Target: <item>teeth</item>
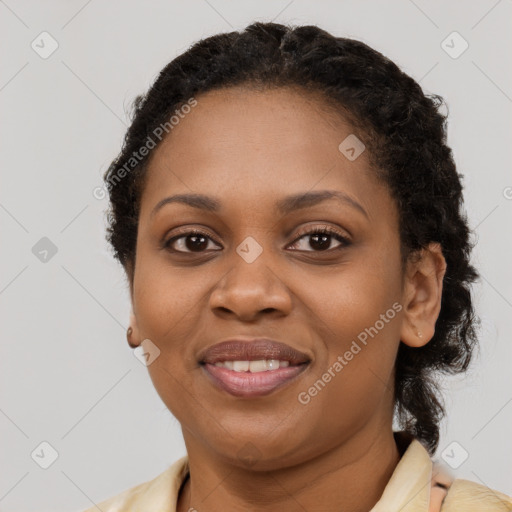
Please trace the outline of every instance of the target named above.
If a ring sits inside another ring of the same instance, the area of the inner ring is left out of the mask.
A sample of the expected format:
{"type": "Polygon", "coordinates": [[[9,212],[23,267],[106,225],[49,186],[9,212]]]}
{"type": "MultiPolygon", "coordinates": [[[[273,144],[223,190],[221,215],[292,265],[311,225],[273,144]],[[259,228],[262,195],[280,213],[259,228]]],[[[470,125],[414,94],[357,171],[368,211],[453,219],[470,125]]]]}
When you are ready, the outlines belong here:
{"type": "Polygon", "coordinates": [[[254,373],[266,371],[275,370],[281,367],[285,367],[289,366],[289,361],[271,360],[256,360],[254,361],[230,361],[216,362],[214,366],[224,367],[231,370],[238,372],[246,372],[248,371],[254,373]]]}
{"type": "MultiPolygon", "coordinates": [[[[258,360],[254,361],[250,361],[249,366],[249,371],[254,373],[255,372],[259,372],[266,371],[269,369],[266,360],[258,360]]],[[[279,367],[279,365],[276,366],[279,367]]]]}
{"type": "Polygon", "coordinates": [[[249,371],[250,364],[249,361],[233,361],[233,370],[237,372],[248,371],[249,371]]]}

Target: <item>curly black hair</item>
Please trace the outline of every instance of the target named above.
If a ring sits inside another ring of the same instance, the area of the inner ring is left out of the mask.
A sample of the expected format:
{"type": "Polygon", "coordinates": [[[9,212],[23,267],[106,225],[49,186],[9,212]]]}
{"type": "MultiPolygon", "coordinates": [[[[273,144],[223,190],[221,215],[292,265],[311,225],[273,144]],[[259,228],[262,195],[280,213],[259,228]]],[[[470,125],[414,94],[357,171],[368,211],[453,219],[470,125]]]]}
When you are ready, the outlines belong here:
{"type": "Polygon", "coordinates": [[[395,368],[395,417],[403,429],[421,441],[433,455],[439,443],[439,426],[445,410],[437,377],[439,373],[453,374],[467,370],[477,341],[476,328],[478,321],[473,308],[470,285],[480,276],[470,262],[471,234],[463,208],[461,175],[457,173],[451,150],[446,143],[446,116],[439,110],[446,103],[439,95],[425,95],[418,83],[382,54],[360,41],[334,36],[314,25],[296,27],[273,23],[255,22],[239,32],[222,33],[200,40],[164,67],[146,94],[135,98],[132,122],[125,136],[122,150],[103,175],[111,201],[108,216],[107,239],[132,284],[133,278],[140,201],[150,153],[140,148],[158,146],[162,125],[168,130],[170,117],[183,111],[197,95],[216,89],[238,86],[258,88],[289,87],[320,96],[326,109],[342,115],[361,133],[374,171],[387,185],[399,209],[402,264],[431,242],[440,242],[447,264],[442,293],[442,303],[433,338],[424,347],[414,348],[400,343],[395,368]]]}

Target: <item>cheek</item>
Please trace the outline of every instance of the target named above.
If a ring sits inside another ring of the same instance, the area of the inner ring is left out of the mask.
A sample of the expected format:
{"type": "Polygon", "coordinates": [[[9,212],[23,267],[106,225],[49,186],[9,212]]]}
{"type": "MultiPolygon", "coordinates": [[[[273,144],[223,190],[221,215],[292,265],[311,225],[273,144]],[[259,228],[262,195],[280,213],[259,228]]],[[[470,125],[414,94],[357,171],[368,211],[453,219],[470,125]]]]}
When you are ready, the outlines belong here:
{"type": "Polygon", "coordinates": [[[310,325],[306,328],[312,332],[316,330],[317,336],[322,343],[315,352],[317,356],[317,369],[307,384],[322,391],[311,390],[313,394],[318,393],[318,397],[310,401],[316,403],[315,407],[328,407],[332,404],[339,404],[333,410],[333,425],[342,420],[347,411],[362,418],[367,413],[377,407],[383,395],[392,385],[392,374],[400,338],[401,315],[400,292],[401,273],[399,257],[394,253],[383,258],[376,252],[349,264],[337,272],[316,281],[317,286],[308,286],[303,299],[308,306],[308,313],[305,317],[310,325]],[[323,387],[325,381],[329,382],[323,387]]]}
{"type": "MultiPolygon", "coordinates": [[[[372,348],[364,348],[349,361],[342,351],[343,363],[337,360],[338,366],[332,363],[318,370],[313,378],[305,385],[297,399],[298,407],[302,409],[301,416],[312,422],[311,428],[322,432],[323,439],[339,440],[340,433],[348,437],[354,432],[361,429],[372,421],[380,421],[392,415],[393,405],[393,390],[392,371],[396,354],[396,345],[389,345],[384,353],[378,356],[372,348]]],[[[378,344],[379,340],[374,339],[373,342],[378,344]]],[[[323,443],[319,438],[318,443],[323,443]]]]}
{"type": "MultiPolygon", "coordinates": [[[[379,411],[387,415],[392,409],[393,371],[399,344],[401,313],[402,307],[398,300],[400,295],[394,293],[395,288],[382,281],[376,281],[363,272],[357,279],[330,280],[323,290],[329,290],[327,298],[317,291],[317,304],[321,306],[315,310],[316,316],[308,315],[312,323],[308,329],[314,329],[313,323],[317,326],[318,339],[323,341],[316,351],[317,364],[314,372],[304,385],[302,399],[296,401],[304,406],[304,413],[319,425],[326,436],[336,436],[340,431],[349,432],[364,425],[379,411]]],[[[316,298],[310,294],[308,298],[316,298]]]]}
{"type": "Polygon", "coordinates": [[[338,283],[332,278],[322,292],[317,291],[315,295],[309,294],[308,320],[309,326],[306,330],[315,331],[317,339],[323,342],[315,349],[318,366],[317,373],[324,372],[340,359],[344,370],[333,373],[343,374],[343,378],[337,378],[338,384],[345,380],[342,387],[354,388],[358,396],[363,382],[368,382],[370,386],[378,383],[379,378],[384,384],[389,380],[400,338],[401,319],[402,306],[399,301],[400,295],[396,293],[393,287],[388,287],[382,282],[365,281],[362,276],[352,282],[342,280],[338,283]],[[314,304],[315,296],[319,299],[314,304]]]}
{"type": "Polygon", "coordinates": [[[366,329],[378,322],[378,330],[382,328],[381,314],[385,316],[384,321],[387,333],[398,331],[397,307],[388,312],[393,305],[401,299],[401,277],[400,262],[394,251],[388,251],[385,257],[379,256],[377,251],[366,254],[362,251],[345,265],[313,279],[307,279],[302,294],[302,299],[312,314],[304,316],[311,318],[316,316],[319,328],[325,328],[326,339],[339,337],[345,340],[355,338],[366,329]]]}
{"type": "Polygon", "coordinates": [[[149,338],[156,343],[171,339],[175,341],[175,345],[179,346],[185,333],[191,322],[195,321],[198,309],[205,306],[206,300],[206,289],[197,272],[192,269],[171,267],[166,261],[164,256],[160,253],[141,247],[134,278],[134,305],[136,309],[138,324],[142,336],[149,338]]]}

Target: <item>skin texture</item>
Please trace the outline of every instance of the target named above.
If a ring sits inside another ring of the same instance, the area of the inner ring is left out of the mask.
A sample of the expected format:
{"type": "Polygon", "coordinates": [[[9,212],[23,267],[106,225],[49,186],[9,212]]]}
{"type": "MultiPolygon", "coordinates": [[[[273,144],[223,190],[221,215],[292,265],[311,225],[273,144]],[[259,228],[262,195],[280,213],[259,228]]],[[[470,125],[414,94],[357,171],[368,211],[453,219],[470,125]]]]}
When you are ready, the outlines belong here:
{"type": "Polygon", "coordinates": [[[445,262],[438,244],[425,249],[421,257],[401,267],[397,209],[386,186],[375,178],[365,152],[351,162],[337,148],[354,129],[341,117],[328,116],[317,97],[286,88],[257,91],[235,87],[198,95],[198,105],[177,125],[152,155],[141,203],[134,275],[131,285],[133,340],[151,340],[161,352],[148,369],[156,390],[173,415],[180,421],[189,458],[190,477],[179,496],[178,511],[199,510],[218,511],[322,510],[368,511],[379,499],[400,457],[392,432],[394,362],[400,341],[412,346],[422,346],[432,338],[440,306],[445,262]],[[303,374],[271,394],[256,398],[237,398],[213,386],[197,360],[200,350],[237,335],[268,337],[288,344],[310,356],[311,362],[303,374]],[[374,325],[396,302],[403,307],[322,390],[305,405],[298,402],[298,394],[309,389],[366,328],[374,325]],[[361,205],[367,215],[346,203],[331,200],[281,216],[274,203],[290,194],[332,189],[347,194],[361,205]],[[178,203],[168,204],[151,217],[151,211],[161,199],[177,193],[200,193],[215,197],[223,204],[218,213],[209,212],[178,203]],[[333,237],[323,252],[300,229],[315,231],[329,225],[351,241],[347,246],[333,237]],[[209,237],[198,253],[191,251],[185,237],[174,242],[175,253],[160,246],[174,236],[182,235],[194,227],[209,237]],[[250,235],[264,250],[251,264],[242,259],[235,249],[250,235]],[[255,460],[249,465],[240,456],[251,449],[255,460]]]}

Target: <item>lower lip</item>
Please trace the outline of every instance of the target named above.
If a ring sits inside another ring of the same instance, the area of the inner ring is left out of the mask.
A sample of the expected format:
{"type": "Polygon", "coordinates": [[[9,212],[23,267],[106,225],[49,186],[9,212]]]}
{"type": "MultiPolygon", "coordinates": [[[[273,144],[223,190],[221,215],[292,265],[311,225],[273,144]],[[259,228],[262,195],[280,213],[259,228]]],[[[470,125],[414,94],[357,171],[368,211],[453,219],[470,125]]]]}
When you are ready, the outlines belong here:
{"type": "Polygon", "coordinates": [[[252,373],[250,372],[238,372],[222,367],[207,363],[202,366],[218,387],[237,397],[245,397],[249,398],[267,395],[296,377],[304,371],[308,365],[307,363],[294,366],[283,367],[278,369],[252,373]]]}

